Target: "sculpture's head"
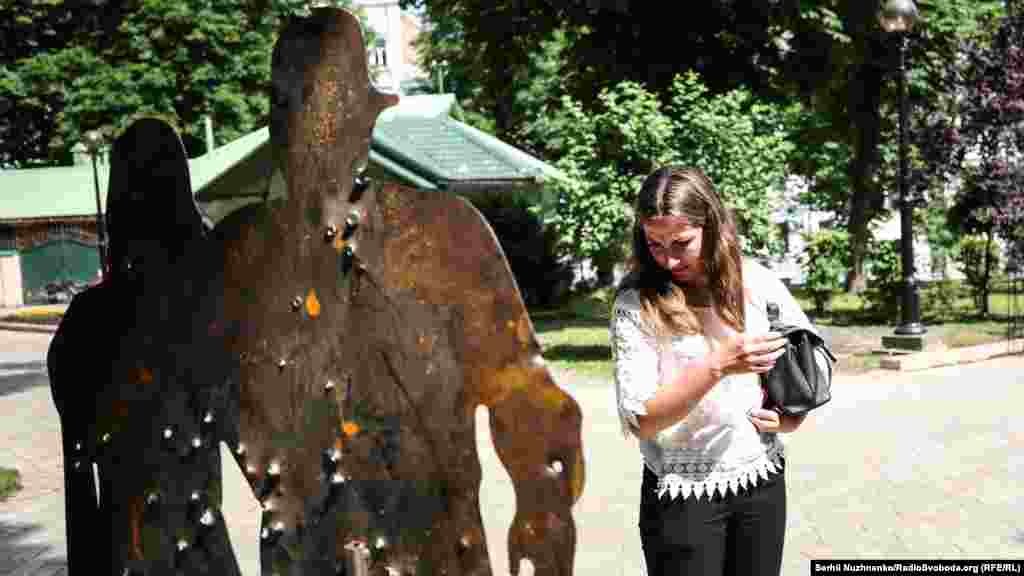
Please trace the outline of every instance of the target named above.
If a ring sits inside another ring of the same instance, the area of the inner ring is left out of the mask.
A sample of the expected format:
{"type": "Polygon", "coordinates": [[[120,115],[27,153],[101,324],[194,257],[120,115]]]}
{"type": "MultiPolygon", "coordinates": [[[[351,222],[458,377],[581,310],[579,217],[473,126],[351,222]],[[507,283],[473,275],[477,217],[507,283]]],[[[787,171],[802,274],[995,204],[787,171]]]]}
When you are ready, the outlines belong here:
{"type": "Polygon", "coordinates": [[[157,118],[140,118],[134,122],[114,141],[110,160],[111,170],[108,190],[106,219],[110,241],[110,268],[114,278],[122,277],[129,269],[145,268],[147,260],[164,263],[176,261],[185,256],[187,243],[204,237],[206,229],[192,196],[186,153],[179,136],[169,124],[157,118]]]}

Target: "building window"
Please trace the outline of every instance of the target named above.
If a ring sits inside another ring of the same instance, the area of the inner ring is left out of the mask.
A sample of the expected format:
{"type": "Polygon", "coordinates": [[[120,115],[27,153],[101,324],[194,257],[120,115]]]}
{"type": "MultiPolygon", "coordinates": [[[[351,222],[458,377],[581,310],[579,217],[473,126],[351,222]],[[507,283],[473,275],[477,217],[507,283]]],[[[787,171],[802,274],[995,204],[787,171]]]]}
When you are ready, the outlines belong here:
{"type": "Polygon", "coordinates": [[[76,226],[65,223],[52,223],[48,225],[47,236],[47,241],[60,240],[66,240],[78,238],[80,236],[80,232],[76,226]]]}
{"type": "Polygon", "coordinates": [[[15,230],[14,226],[0,224],[0,251],[12,250],[16,250],[16,245],[15,230]]]}
{"type": "Polygon", "coordinates": [[[374,46],[371,50],[370,60],[372,65],[387,67],[386,42],[384,38],[377,38],[374,46]]]}

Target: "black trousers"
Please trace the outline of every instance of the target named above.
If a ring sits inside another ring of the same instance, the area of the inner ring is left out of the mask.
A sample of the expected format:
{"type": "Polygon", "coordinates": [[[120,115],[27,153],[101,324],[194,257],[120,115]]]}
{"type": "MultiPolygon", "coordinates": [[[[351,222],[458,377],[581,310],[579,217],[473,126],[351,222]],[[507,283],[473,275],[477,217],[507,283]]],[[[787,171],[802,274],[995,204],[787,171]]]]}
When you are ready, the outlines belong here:
{"type": "Polygon", "coordinates": [[[740,490],[738,494],[715,495],[710,500],[705,496],[698,500],[691,496],[686,499],[659,499],[656,492],[658,477],[644,466],[639,526],[648,576],[779,576],[781,566],[786,516],[786,497],[784,473],[780,471],[769,476],[768,480],[760,479],[756,486],[740,490]]]}

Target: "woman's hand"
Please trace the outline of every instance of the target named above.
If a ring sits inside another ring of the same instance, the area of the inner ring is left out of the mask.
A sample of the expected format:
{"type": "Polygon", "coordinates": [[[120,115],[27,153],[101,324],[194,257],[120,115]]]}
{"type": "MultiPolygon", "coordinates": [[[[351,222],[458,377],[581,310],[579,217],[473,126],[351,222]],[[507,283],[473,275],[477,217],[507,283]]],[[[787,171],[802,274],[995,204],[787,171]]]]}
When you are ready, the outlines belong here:
{"type": "Polygon", "coordinates": [[[782,334],[775,332],[770,332],[765,334],[753,335],[740,333],[727,338],[716,352],[716,359],[718,367],[722,375],[741,374],[747,373],[762,374],[768,372],[774,365],[776,360],[784,354],[787,340],[782,334]]]}
{"type": "Polygon", "coordinates": [[[795,431],[802,423],[807,415],[795,416],[784,416],[774,410],[756,407],[747,412],[748,419],[759,433],[786,433],[795,431]]]}
{"type": "Polygon", "coordinates": [[[757,407],[748,411],[747,416],[750,421],[758,432],[763,433],[780,432],[782,421],[779,413],[774,410],[766,409],[757,407]]]}

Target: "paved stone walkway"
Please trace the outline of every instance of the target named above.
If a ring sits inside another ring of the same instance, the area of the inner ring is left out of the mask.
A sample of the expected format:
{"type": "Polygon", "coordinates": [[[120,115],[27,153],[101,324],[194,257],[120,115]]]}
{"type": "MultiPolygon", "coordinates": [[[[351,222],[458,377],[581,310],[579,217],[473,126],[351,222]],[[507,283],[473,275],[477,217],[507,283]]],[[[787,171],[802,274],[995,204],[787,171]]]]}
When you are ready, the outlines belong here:
{"type": "MultiPolygon", "coordinates": [[[[1024,357],[1006,357],[970,365],[910,373],[874,372],[854,377],[836,377],[833,400],[808,420],[800,431],[787,437],[789,509],[783,575],[807,575],[811,558],[1024,558],[1024,357]]],[[[19,468],[25,488],[12,499],[0,504],[0,576],[47,576],[66,573],[59,426],[41,361],[50,335],[0,332],[0,465],[19,468]]],[[[634,441],[621,437],[612,403],[614,394],[608,382],[575,380],[558,373],[555,378],[578,400],[584,412],[584,448],[587,467],[585,494],[574,510],[577,526],[576,574],[639,575],[643,571],[636,525],[641,465],[634,441]]],[[[489,444],[483,408],[478,412],[478,443],[484,476],[480,499],[495,574],[508,574],[505,533],[515,511],[512,485],[489,444]]],[[[232,540],[246,576],[256,576],[258,509],[236,467],[225,469],[224,510],[232,540]]]]}

